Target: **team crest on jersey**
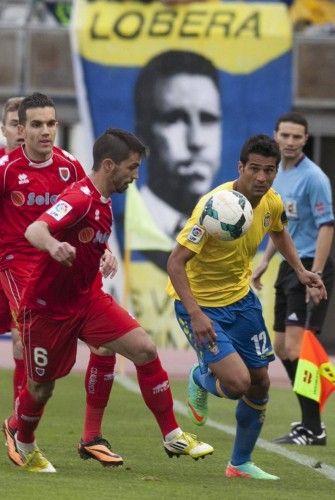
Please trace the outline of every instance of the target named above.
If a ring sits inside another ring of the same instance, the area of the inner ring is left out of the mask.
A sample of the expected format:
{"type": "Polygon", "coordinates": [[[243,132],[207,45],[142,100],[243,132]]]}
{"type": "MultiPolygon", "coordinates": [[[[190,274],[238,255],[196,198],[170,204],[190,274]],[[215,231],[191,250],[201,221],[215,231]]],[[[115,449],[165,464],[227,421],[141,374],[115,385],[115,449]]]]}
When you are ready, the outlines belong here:
{"type": "Polygon", "coordinates": [[[46,213],[58,221],[62,219],[71,211],[73,207],[70,204],[63,200],[60,200],[53,206],[46,211],[46,213]]]}
{"type": "Polygon", "coordinates": [[[193,243],[198,244],[201,240],[205,232],[205,230],[196,224],[192,227],[192,228],[189,234],[188,233],[187,239],[193,243]]]}
{"type": "Polygon", "coordinates": [[[45,369],[40,367],[35,367],[35,371],[38,376],[43,376],[45,373],[45,369]]]}
{"type": "Polygon", "coordinates": [[[78,238],[81,243],[88,243],[93,240],[95,233],[93,228],[91,227],[86,227],[82,229],[81,229],[79,233],[78,234],[78,238]]]}
{"type": "Polygon", "coordinates": [[[27,174],[23,173],[20,173],[18,176],[18,184],[20,185],[29,183],[29,180],[27,174]]]}
{"type": "Polygon", "coordinates": [[[65,182],[69,180],[70,176],[70,171],[68,167],[59,167],[59,174],[61,179],[65,182]]]}
{"type": "Polygon", "coordinates": [[[100,218],[100,211],[101,210],[97,209],[95,211],[95,217],[94,217],[97,222],[100,218]]]}
{"type": "Polygon", "coordinates": [[[264,216],[263,224],[265,228],[269,227],[271,220],[271,215],[268,211],[264,216]]]}

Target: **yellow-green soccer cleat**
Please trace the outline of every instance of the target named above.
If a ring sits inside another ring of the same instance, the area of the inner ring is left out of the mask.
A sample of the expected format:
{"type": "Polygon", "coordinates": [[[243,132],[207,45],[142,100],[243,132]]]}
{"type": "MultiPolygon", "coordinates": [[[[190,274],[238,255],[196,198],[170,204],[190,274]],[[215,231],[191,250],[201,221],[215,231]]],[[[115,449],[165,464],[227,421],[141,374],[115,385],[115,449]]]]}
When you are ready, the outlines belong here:
{"type": "Polygon", "coordinates": [[[240,465],[235,466],[230,463],[228,465],[225,472],[225,476],[229,478],[239,478],[269,480],[277,480],[280,478],[264,471],[258,467],[252,462],[246,462],[240,465]]]}
{"type": "Polygon", "coordinates": [[[23,457],[24,463],[21,468],[30,472],[49,473],[53,473],[57,471],[52,464],[44,457],[41,451],[36,447],[34,450],[23,457]]]}
{"type": "Polygon", "coordinates": [[[197,440],[197,437],[194,435],[186,432],[182,432],[179,436],[172,439],[172,440],[163,442],[164,448],[166,452],[170,458],[174,456],[178,457],[182,455],[188,455],[194,459],[197,460],[213,453],[214,450],[212,446],[206,443],[197,440]]]}
{"type": "Polygon", "coordinates": [[[198,365],[194,365],[191,370],[189,374],[188,389],[188,412],[189,416],[194,424],[201,426],[205,424],[208,416],[208,407],[207,403],[208,397],[208,392],[204,389],[198,386],[195,382],[193,378],[193,373],[198,365]]]}
{"type": "Polygon", "coordinates": [[[19,448],[16,438],[15,439],[17,448],[21,456],[23,463],[21,466],[21,469],[31,472],[46,473],[54,473],[57,471],[54,467],[43,455],[41,451],[37,446],[30,452],[25,452],[19,448]]]}

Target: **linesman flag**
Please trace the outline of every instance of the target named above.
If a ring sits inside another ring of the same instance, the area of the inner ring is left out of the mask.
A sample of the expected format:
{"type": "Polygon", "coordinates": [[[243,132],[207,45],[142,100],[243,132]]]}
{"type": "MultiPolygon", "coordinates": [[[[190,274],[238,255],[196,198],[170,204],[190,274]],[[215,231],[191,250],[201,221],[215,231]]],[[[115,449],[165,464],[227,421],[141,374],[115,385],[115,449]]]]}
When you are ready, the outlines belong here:
{"type": "Polygon", "coordinates": [[[330,362],[327,354],[315,335],[311,330],[305,329],[297,368],[293,390],[299,394],[319,402],[321,412],[323,410],[326,400],[335,389],[335,366],[330,362]]]}

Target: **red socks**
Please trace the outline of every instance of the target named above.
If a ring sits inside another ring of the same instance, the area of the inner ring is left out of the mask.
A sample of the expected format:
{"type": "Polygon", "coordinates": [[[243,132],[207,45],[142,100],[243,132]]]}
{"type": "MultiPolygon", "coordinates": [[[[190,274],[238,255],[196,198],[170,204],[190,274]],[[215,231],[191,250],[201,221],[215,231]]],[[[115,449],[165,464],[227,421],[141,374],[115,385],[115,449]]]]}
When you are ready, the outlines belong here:
{"type": "Polygon", "coordinates": [[[114,379],[114,369],[116,360],[115,355],[109,356],[101,356],[91,353],[88,366],[86,372],[85,382],[86,394],[86,409],[83,433],[82,440],[86,442],[92,440],[96,437],[101,435],[101,429],[104,412],[108,402],[114,379]]]}
{"type": "MultiPolygon", "coordinates": [[[[31,443],[35,440],[34,432],[38,425],[41,417],[43,413],[45,405],[37,402],[33,398],[26,387],[21,391],[18,402],[17,413],[17,439],[24,443],[31,443]]],[[[9,421],[11,427],[12,420],[9,421]]]]}
{"type": "Polygon", "coordinates": [[[173,400],[167,373],[162,367],[158,356],[156,359],[144,365],[136,365],[138,382],[141,390],[144,401],[155,417],[162,433],[163,437],[178,427],[173,410],[173,400]]]}
{"type": "Polygon", "coordinates": [[[26,382],[26,376],[24,364],[24,360],[22,359],[15,359],[14,357],[15,366],[13,376],[13,389],[14,405],[16,400],[16,399],[24,386],[26,382]]]}

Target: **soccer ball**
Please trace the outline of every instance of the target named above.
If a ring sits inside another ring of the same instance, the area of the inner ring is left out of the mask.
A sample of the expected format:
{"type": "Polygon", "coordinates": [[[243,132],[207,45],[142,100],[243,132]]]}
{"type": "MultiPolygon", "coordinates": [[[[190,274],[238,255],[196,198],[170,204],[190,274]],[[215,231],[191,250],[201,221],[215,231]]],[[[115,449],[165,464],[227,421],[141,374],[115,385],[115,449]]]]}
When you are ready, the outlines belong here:
{"type": "Polygon", "coordinates": [[[213,194],[207,201],[200,218],[200,223],[210,235],[216,239],[228,241],[237,239],[244,235],[251,225],[253,218],[253,212],[251,204],[243,194],[233,190],[221,190],[213,194]]]}

